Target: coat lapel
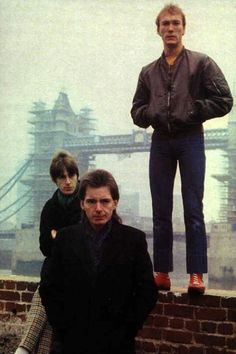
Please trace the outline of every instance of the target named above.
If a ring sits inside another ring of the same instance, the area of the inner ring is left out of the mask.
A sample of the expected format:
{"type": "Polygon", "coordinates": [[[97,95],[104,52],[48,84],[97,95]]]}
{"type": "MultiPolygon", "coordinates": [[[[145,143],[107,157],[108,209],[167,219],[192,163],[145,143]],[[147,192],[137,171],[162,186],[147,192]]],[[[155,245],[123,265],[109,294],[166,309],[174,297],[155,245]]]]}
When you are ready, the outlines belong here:
{"type": "Polygon", "coordinates": [[[75,232],[75,238],[77,238],[77,241],[74,248],[73,247],[73,251],[75,255],[81,262],[85,271],[87,272],[89,277],[93,277],[94,270],[88,247],[86,240],[86,232],[85,228],[83,224],[80,224],[76,227],[75,232]]]}

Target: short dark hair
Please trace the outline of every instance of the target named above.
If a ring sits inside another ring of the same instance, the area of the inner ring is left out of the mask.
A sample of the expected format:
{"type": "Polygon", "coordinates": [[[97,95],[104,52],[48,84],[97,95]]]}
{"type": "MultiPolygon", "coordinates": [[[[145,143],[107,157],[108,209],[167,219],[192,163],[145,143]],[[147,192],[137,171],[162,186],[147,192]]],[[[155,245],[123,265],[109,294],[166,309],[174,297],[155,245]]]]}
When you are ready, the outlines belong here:
{"type": "Polygon", "coordinates": [[[56,179],[62,177],[64,174],[66,170],[69,176],[77,175],[78,178],[79,176],[79,171],[77,162],[74,156],[69,153],[68,151],[64,150],[60,150],[54,155],[51,161],[49,172],[52,179],[52,181],[56,183],[56,179]]]}
{"type": "Polygon", "coordinates": [[[156,23],[158,29],[159,29],[160,23],[160,18],[163,13],[168,12],[173,15],[176,14],[178,14],[182,16],[182,21],[184,29],[186,25],[186,20],[185,15],[182,10],[178,5],[176,5],[169,3],[171,4],[166,5],[159,13],[157,16],[155,23],[156,23]]]}
{"type": "MultiPolygon", "coordinates": [[[[101,169],[98,169],[91,171],[84,175],[81,180],[80,182],[79,193],[79,199],[83,201],[84,201],[86,193],[87,188],[89,187],[93,188],[108,187],[113,200],[114,200],[118,201],[120,196],[119,195],[119,189],[114,177],[111,173],[105,170],[101,169]]],[[[123,221],[114,209],[113,214],[113,218],[119,222],[120,223],[123,221]]]]}

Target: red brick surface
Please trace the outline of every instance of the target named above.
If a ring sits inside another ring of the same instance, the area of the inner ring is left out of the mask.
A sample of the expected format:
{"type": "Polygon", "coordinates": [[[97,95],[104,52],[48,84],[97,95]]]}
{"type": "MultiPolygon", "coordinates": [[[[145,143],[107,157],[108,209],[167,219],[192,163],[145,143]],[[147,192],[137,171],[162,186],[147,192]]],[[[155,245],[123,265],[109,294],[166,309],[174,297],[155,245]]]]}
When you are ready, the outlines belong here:
{"type": "MultiPolygon", "coordinates": [[[[143,329],[139,331],[136,341],[136,354],[236,354],[236,293],[218,292],[209,291],[206,295],[197,297],[191,297],[185,292],[178,291],[174,292],[160,292],[160,294],[158,302],[146,321],[143,329]]],[[[22,333],[27,313],[29,310],[32,297],[38,285],[37,281],[17,279],[19,280],[0,279],[0,328],[10,328],[17,333],[22,333]]]]}

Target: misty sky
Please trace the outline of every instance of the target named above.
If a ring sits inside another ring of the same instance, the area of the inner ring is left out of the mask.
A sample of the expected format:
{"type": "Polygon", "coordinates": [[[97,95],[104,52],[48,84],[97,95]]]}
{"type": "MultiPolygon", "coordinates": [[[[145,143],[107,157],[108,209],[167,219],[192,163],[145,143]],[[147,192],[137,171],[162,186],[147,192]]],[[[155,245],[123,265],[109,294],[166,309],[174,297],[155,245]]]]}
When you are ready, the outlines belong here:
{"type": "MultiPolygon", "coordinates": [[[[133,124],[129,114],[138,76],[141,67],[156,59],[162,53],[162,42],[156,33],[155,16],[167,1],[157,0],[61,0],[0,0],[0,140],[0,185],[6,182],[26,158],[29,150],[29,111],[34,101],[42,100],[48,104],[48,108],[52,108],[60,90],[68,94],[72,107],[77,114],[84,105],[88,105],[94,110],[99,134],[130,133],[136,128],[133,124]]],[[[187,48],[207,53],[217,62],[223,71],[232,89],[236,82],[236,0],[183,0],[177,2],[186,13],[187,23],[184,43],[187,48]]],[[[112,171],[120,184],[123,191],[141,190],[141,214],[150,215],[150,202],[148,178],[148,154],[136,154],[132,157],[119,161],[116,157],[106,156],[97,159],[97,167],[107,168],[112,171]]],[[[215,180],[207,177],[205,197],[205,205],[211,208],[205,208],[206,219],[213,219],[217,213],[219,205],[219,197],[216,193],[219,189],[215,180]],[[212,207],[213,197],[216,201],[212,207]]],[[[223,167],[219,151],[207,154],[207,175],[220,172],[223,167]]],[[[205,128],[227,127],[227,117],[219,119],[215,119],[205,124],[205,128]]]]}

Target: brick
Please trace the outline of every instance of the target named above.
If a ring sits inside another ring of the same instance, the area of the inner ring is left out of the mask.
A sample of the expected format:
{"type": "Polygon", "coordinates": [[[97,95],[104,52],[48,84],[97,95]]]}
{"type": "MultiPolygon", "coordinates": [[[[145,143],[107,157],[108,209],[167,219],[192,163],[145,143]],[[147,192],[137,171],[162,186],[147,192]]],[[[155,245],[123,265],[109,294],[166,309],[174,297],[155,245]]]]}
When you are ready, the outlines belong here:
{"type": "Polygon", "coordinates": [[[0,314],[0,321],[4,321],[5,322],[9,321],[10,317],[10,314],[8,313],[3,313],[5,314],[0,314]]]}
{"type": "Polygon", "coordinates": [[[173,303],[174,301],[175,296],[174,295],[172,292],[159,292],[158,302],[161,303],[173,303]]]}
{"type": "Polygon", "coordinates": [[[144,339],[148,338],[149,339],[161,339],[162,333],[160,329],[154,328],[150,328],[144,327],[143,329],[139,331],[138,336],[139,340],[140,338],[144,339]]]}
{"type": "Polygon", "coordinates": [[[204,332],[212,333],[216,333],[216,326],[217,328],[216,322],[212,322],[208,321],[207,322],[203,321],[202,323],[201,321],[201,331],[204,332]]]}
{"type": "Polygon", "coordinates": [[[158,314],[163,315],[164,309],[164,305],[159,303],[157,303],[154,308],[154,313],[158,314]]]}
{"type": "Polygon", "coordinates": [[[5,307],[5,302],[0,302],[0,312],[4,311],[5,307]]]}
{"type": "Polygon", "coordinates": [[[0,289],[4,289],[4,281],[2,280],[0,280],[0,289]]]}
{"type": "Polygon", "coordinates": [[[189,296],[189,304],[192,305],[196,306],[213,307],[220,307],[221,299],[221,297],[219,296],[206,295],[202,296],[189,296]]]}
{"type": "Polygon", "coordinates": [[[170,325],[169,323],[170,328],[181,329],[184,327],[184,320],[179,318],[173,318],[175,319],[170,319],[170,325]]]}
{"type": "Polygon", "coordinates": [[[6,311],[10,312],[14,312],[12,313],[17,314],[19,312],[25,312],[26,310],[26,305],[21,303],[9,302],[7,302],[6,305],[6,311]]]}
{"type": "Polygon", "coordinates": [[[205,354],[204,348],[201,346],[193,346],[195,347],[190,347],[189,350],[189,354],[205,354]]]}
{"type": "Polygon", "coordinates": [[[228,335],[232,335],[234,332],[234,327],[232,323],[220,323],[218,326],[218,332],[219,334],[228,335]]]}
{"type": "Polygon", "coordinates": [[[153,325],[155,326],[153,327],[167,327],[169,322],[167,317],[165,316],[156,316],[154,319],[153,325]]]}
{"type": "Polygon", "coordinates": [[[194,335],[196,342],[196,343],[203,344],[210,347],[215,346],[221,347],[225,346],[225,337],[216,335],[209,334],[205,334],[195,333],[194,335]]]}
{"type": "Polygon", "coordinates": [[[185,328],[188,330],[195,332],[199,332],[200,330],[200,321],[196,320],[186,320],[185,323],[185,328]]]}
{"type": "Polygon", "coordinates": [[[215,346],[214,348],[206,348],[206,354],[235,354],[236,352],[235,350],[231,350],[233,351],[226,349],[218,349],[217,347],[217,350],[215,346]]]}
{"type": "Polygon", "coordinates": [[[5,290],[0,290],[0,300],[18,301],[20,300],[20,294],[17,292],[5,290]]]}
{"type": "Polygon", "coordinates": [[[206,354],[225,354],[228,352],[224,350],[223,352],[222,349],[210,348],[206,348],[206,354]]]}
{"type": "Polygon", "coordinates": [[[223,321],[227,318],[227,314],[226,310],[222,309],[210,308],[195,308],[195,313],[196,319],[207,320],[219,321],[223,321]]]}
{"type": "Polygon", "coordinates": [[[228,310],[228,314],[227,319],[230,321],[236,322],[236,310],[228,310]]]}
{"type": "Polygon", "coordinates": [[[193,308],[189,306],[185,305],[171,304],[165,304],[164,307],[164,314],[168,316],[178,317],[193,318],[193,308]]]}
{"type": "Polygon", "coordinates": [[[222,298],[221,301],[221,305],[222,307],[231,308],[236,308],[236,297],[233,297],[229,298],[222,298]]]}
{"type": "Polygon", "coordinates": [[[226,343],[228,348],[231,349],[236,349],[236,337],[232,338],[227,338],[226,343]]]}
{"type": "Polygon", "coordinates": [[[189,302],[189,297],[187,293],[183,293],[179,295],[176,295],[174,298],[174,303],[179,304],[183,304],[187,305],[189,302]]]}
{"type": "Polygon", "coordinates": [[[188,332],[179,331],[175,330],[163,330],[163,339],[170,342],[179,343],[190,344],[192,341],[192,333],[188,332]]]}
{"type": "Polygon", "coordinates": [[[154,343],[149,341],[144,341],[142,344],[142,349],[143,349],[142,353],[151,353],[155,352],[156,349],[154,343]]]}
{"type": "Polygon", "coordinates": [[[28,287],[27,287],[30,292],[35,292],[38,287],[38,283],[28,283],[28,287]]]}
{"type": "Polygon", "coordinates": [[[31,308],[31,304],[26,304],[26,311],[28,312],[30,309],[31,308]]]}
{"type": "Polygon", "coordinates": [[[15,290],[16,286],[16,283],[14,281],[10,281],[6,280],[5,283],[5,289],[10,289],[8,290],[12,289],[10,290],[15,290]]]}
{"type": "Polygon", "coordinates": [[[27,318],[26,314],[19,314],[16,316],[20,319],[21,319],[22,322],[25,322],[27,318]]]}
{"type": "Polygon", "coordinates": [[[170,353],[172,352],[171,347],[170,345],[164,343],[160,343],[159,348],[159,349],[158,353],[163,354],[170,353]]]}
{"type": "Polygon", "coordinates": [[[189,354],[189,348],[185,346],[181,345],[180,345],[178,349],[178,354],[189,354]]]}
{"type": "Polygon", "coordinates": [[[27,289],[27,283],[25,282],[18,282],[16,286],[17,291],[18,290],[21,290],[22,291],[27,289]]]}
{"type": "Polygon", "coordinates": [[[23,302],[27,302],[31,303],[33,295],[34,295],[34,293],[26,292],[22,292],[21,297],[23,302]]]}

